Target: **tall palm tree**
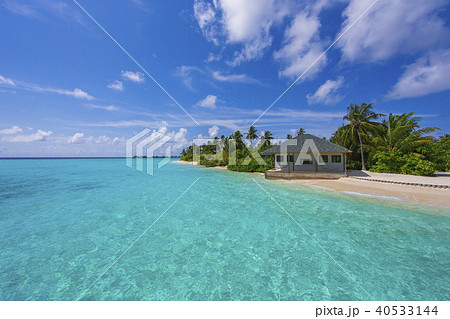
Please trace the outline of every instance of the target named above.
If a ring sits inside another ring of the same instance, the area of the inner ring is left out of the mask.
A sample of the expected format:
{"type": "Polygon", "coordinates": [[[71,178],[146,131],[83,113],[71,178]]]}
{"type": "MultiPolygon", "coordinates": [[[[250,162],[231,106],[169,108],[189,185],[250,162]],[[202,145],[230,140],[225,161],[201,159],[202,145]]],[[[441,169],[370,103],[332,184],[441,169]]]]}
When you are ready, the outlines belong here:
{"type": "Polygon", "coordinates": [[[257,139],[258,138],[257,134],[257,130],[254,126],[250,126],[248,133],[246,134],[246,138],[249,139],[253,146],[253,141],[257,139]]]}
{"type": "Polygon", "coordinates": [[[433,141],[433,136],[427,136],[425,135],[440,129],[436,127],[427,127],[419,129],[419,124],[420,118],[414,116],[414,112],[397,115],[389,114],[387,119],[383,120],[377,131],[377,136],[372,141],[373,146],[378,149],[389,151],[411,152],[419,146],[433,141]]]}
{"type": "Polygon", "coordinates": [[[306,134],[304,133],[306,132],[304,128],[300,128],[297,132],[298,135],[306,134]]]}
{"type": "Polygon", "coordinates": [[[243,136],[243,134],[239,131],[241,130],[238,130],[232,134],[231,137],[233,139],[236,141],[236,145],[237,149],[241,149],[243,146],[244,145],[242,140],[243,136]]]}
{"type": "Polygon", "coordinates": [[[265,145],[271,145],[271,141],[273,138],[272,133],[269,131],[267,129],[264,133],[263,138],[265,141],[265,145]]]}
{"type": "Polygon", "coordinates": [[[363,103],[359,105],[355,103],[350,105],[347,109],[347,114],[342,118],[348,121],[348,123],[342,127],[343,132],[343,139],[346,140],[350,138],[354,140],[358,138],[357,144],[359,144],[361,153],[362,170],[366,170],[364,159],[363,138],[376,131],[377,126],[381,124],[373,121],[381,117],[386,115],[375,113],[372,109],[372,104],[363,103]]]}

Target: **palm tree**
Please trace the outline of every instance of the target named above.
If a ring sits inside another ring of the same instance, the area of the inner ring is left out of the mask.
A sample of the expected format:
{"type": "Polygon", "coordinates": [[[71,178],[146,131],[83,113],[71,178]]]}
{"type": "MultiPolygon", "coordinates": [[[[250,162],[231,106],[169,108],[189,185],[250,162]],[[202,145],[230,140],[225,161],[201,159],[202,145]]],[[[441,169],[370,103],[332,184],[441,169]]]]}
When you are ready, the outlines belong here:
{"type": "Polygon", "coordinates": [[[377,136],[372,140],[372,144],[376,149],[390,151],[399,151],[404,153],[411,152],[419,146],[433,141],[433,137],[424,135],[440,129],[436,127],[427,127],[419,129],[419,123],[420,118],[414,116],[414,112],[397,115],[389,114],[387,119],[383,120],[377,131],[377,136]]]}
{"type": "Polygon", "coordinates": [[[233,133],[230,137],[236,141],[236,145],[237,149],[241,149],[243,145],[243,140],[242,142],[243,134],[239,131],[241,130],[237,130],[237,131],[233,133]]]}
{"type": "Polygon", "coordinates": [[[246,134],[246,138],[249,139],[253,146],[253,141],[258,138],[257,133],[256,135],[257,131],[256,128],[254,126],[250,126],[248,133],[246,134]]]}
{"type": "Polygon", "coordinates": [[[376,131],[377,126],[381,124],[372,121],[386,115],[375,113],[372,109],[372,104],[363,103],[359,105],[355,103],[350,105],[347,109],[347,114],[342,118],[350,123],[342,127],[343,133],[342,139],[346,140],[350,138],[354,140],[354,142],[359,143],[361,154],[362,170],[366,170],[364,159],[363,138],[376,131]],[[355,141],[356,137],[359,138],[357,142],[355,141]]]}
{"type": "Polygon", "coordinates": [[[264,133],[263,138],[265,140],[264,144],[270,146],[271,144],[271,142],[270,142],[273,138],[272,133],[270,131],[266,130],[264,133]]]}
{"type": "Polygon", "coordinates": [[[305,129],[301,128],[300,128],[297,133],[299,135],[305,134],[305,129]]]}
{"type": "Polygon", "coordinates": [[[292,139],[292,135],[291,134],[287,134],[286,139],[292,139]]]}

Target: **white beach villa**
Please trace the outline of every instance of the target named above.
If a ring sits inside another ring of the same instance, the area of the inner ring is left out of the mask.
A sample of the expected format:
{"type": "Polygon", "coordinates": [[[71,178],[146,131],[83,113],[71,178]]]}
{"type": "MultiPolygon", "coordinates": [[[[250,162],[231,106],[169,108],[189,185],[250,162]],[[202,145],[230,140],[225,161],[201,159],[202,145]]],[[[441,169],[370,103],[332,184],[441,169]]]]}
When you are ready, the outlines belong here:
{"type": "Polygon", "coordinates": [[[282,173],[331,173],[346,174],[346,160],[347,154],[352,152],[343,147],[323,139],[310,134],[303,134],[288,140],[278,145],[273,146],[260,154],[265,155],[275,154],[275,169],[282,173]]]}

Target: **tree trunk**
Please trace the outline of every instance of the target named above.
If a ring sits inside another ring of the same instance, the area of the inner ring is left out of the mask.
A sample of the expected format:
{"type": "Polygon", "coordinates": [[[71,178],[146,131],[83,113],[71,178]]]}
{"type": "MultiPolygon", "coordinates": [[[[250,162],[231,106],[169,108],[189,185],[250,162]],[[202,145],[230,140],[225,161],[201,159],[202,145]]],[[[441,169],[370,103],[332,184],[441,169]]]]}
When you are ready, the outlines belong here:
{"type": "Polygon", "coordinates": [[[362,168],[362,170],[366,170],[364,159],[363,147],[362,142],[361,136],[358,130],[358,135],[360,144],[361,152],[362,168]]]}

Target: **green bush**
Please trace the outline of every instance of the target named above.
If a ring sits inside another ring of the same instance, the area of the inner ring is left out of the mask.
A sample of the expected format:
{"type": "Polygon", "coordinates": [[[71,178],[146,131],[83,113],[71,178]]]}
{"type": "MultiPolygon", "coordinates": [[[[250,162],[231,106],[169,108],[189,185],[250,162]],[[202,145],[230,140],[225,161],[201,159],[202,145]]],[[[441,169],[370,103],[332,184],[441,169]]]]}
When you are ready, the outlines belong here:
{"type": "Polygon", "coordinates": [[[359,161],[352,160],[348,160],[346,165],[347,169],[354,170],[361,170],[362,166],[362,163],[359,161]]]}
{"type": "Polygon", "coordinates": [[[425,159],[430,161],[436,165],[436,170],[446,172],[450,171],[450,138],[442,138],[437,141],[433,141],[422,146],[417,149],[417,152],[423,155],[425,159]]]}
{"type": "Polygon", "coordinates": [[[425,160],[419,158],[413,155],[404,155],[405,160],[405,164],[401,167],[401,173],[404,174],[416,175],[429,176],[435,176],[436,166],[432,162],[425,160]]]}
{"type": "Polygon", "coordinates": [[[374,154],[373,159],[375,163],[371,168],[371,171],[382,173],[388,173],[407,174],[412,175],[433,176],[435,175],[436,167],[432,162],[425,160],[411,154],[403,154],[399,152],[395,151],[379,151],[374,154]]]}

